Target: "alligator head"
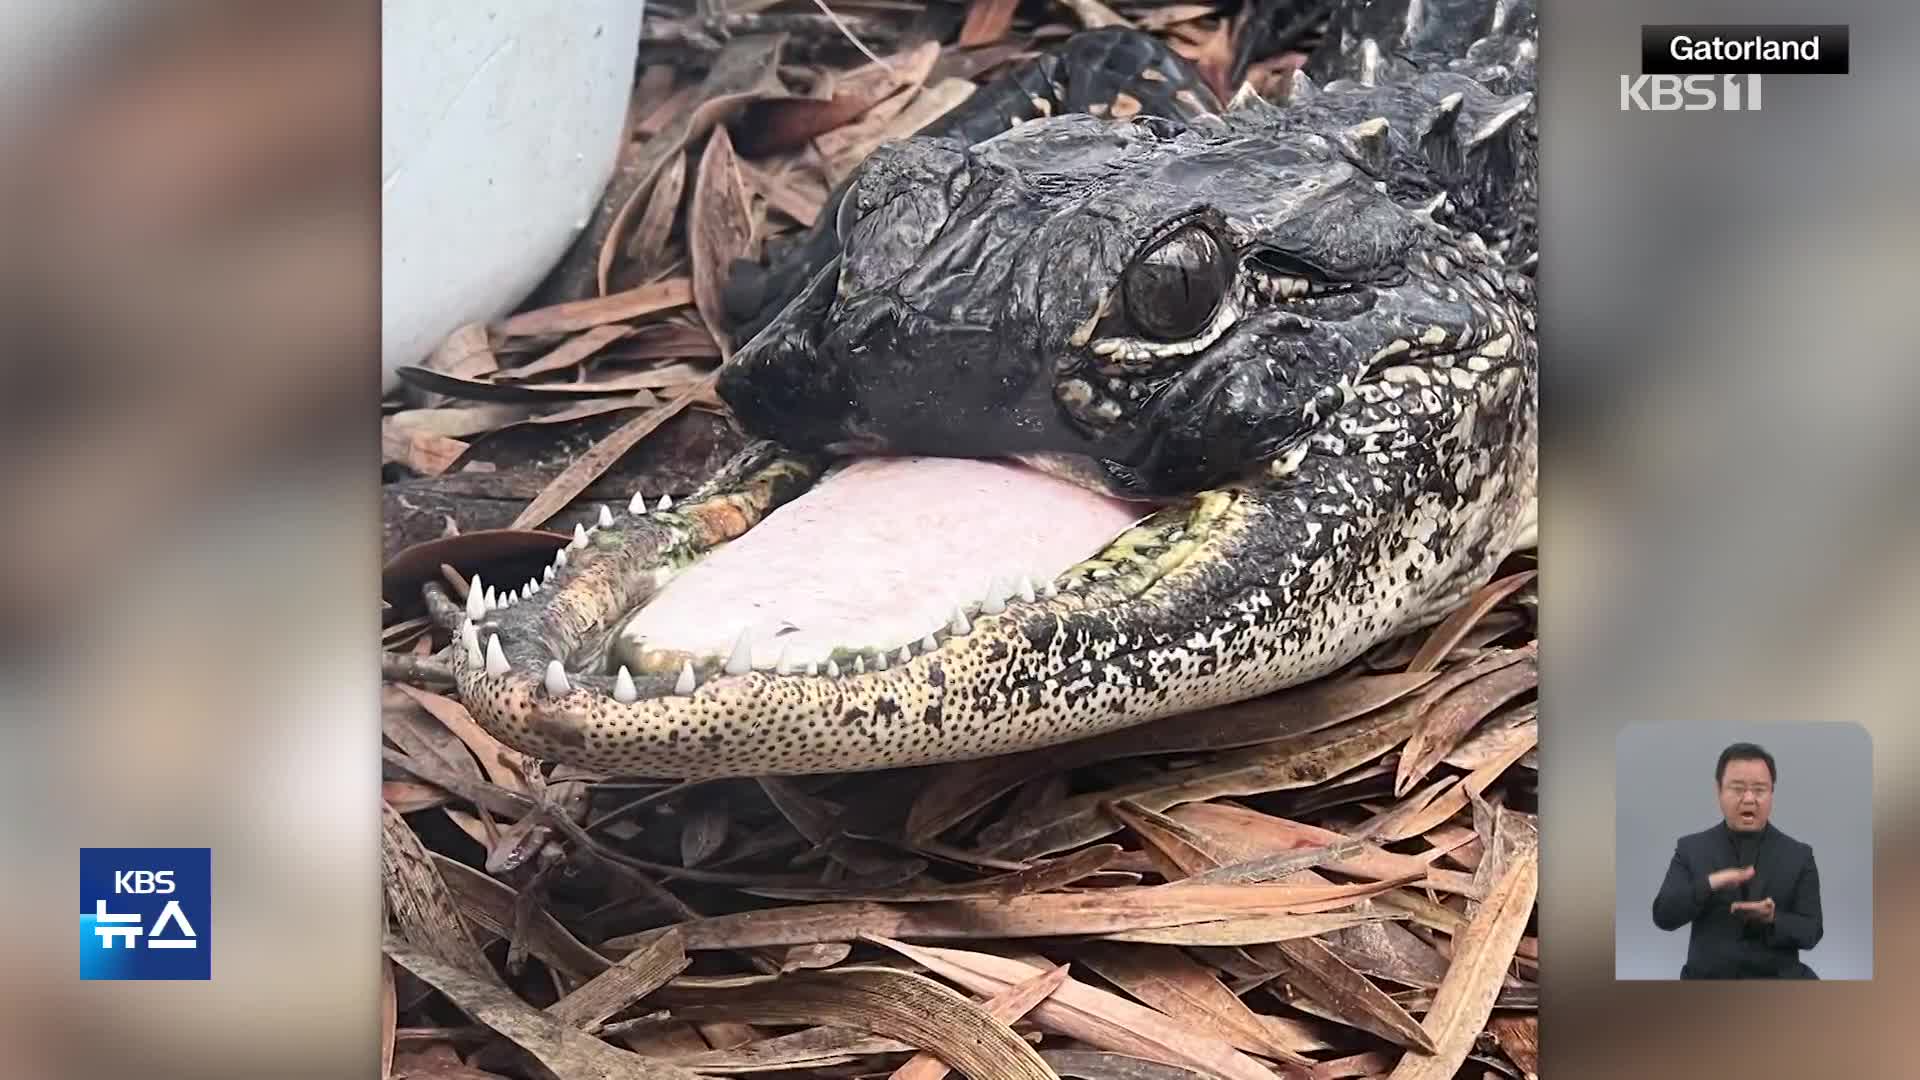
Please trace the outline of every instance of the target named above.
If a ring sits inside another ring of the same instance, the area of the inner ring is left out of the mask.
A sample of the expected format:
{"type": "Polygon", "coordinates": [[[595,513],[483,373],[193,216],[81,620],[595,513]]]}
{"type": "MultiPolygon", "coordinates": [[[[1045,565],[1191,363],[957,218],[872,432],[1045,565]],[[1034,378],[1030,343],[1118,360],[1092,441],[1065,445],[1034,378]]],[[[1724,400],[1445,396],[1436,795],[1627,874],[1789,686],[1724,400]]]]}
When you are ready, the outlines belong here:
{"type": "Polygon", "coordinates": [[[830,223],[836,250],[722,372],[719,392],[758,443],[682,504],[606,511],[526,593],[471,595],[454,660],[462,694],[488,728],[537,755],[623,772],[681,776],[824,771],[919,764],[1030,748],[1269,691],[1332,671],[1382,640],[1436,620],[1482,582],[1530,530],[1535,464],[1535,358],[1531,287],[1508,244],[1533,199],[1530,96],[1503,97],[1461,72],[1435,71],[1389,86],[1297,84],[1286,108],[1246,99],[1216,116],[1114,120],[1076,114],[1029,121],[979,144],[920,138],[880,150],[843,189],[830,223]]]}

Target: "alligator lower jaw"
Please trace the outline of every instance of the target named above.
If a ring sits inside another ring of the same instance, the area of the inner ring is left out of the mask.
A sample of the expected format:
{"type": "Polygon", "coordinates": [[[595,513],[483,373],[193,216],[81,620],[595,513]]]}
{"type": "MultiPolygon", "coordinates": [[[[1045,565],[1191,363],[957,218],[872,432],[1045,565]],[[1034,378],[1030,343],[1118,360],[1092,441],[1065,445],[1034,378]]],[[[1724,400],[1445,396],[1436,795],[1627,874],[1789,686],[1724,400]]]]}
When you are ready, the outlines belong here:
{"type": "MultiPolygon", "coordinates": [[[[782,664],[776,642],[718,655],[705,647],[738,636],[744,620],[734,613],[700,621],[708,597],[736,596],[726,560],[752,562],[755,546],[740,540],[776,511],[805,516],[809,500],[795,498],[818,478],[818,464],[781,457],[746,471],[723,487],[668,510],[603,516],[601,529],[579,531],[550,579],[525,596],[493,606],[471,599],[453,650],[458,690],[477,720],[504,741],[536,756],[618,774],[693,778],[860,770],[955,760],[1057,743],[1229,698],[1225,672],[1183,686],[1183,677],[1215,666],[1198,652],[1159,659],[1150,677],[1123,656],[1146,641],[1128,641],[1165,613],[1147,589],[1234,528],[1236,495],[1209,492],[1128,527],[1144,508],[1105,500],[1105,519],[1084,491],[1074,519],[1087,556],[1076,560],[1045,544],[1026,553],[1073,564],[1042,582],[1005,582],[1009,595],[987,595],[953,611],[948,589],[980,585],[964,578],[926,581],[895,624],[869,634],[869,648],[815,654],[782,664]],[[911,623],[934,604],[948,613],[935,627],[911,623]],[[625,648],[623,629],[655,636],[639,649],[625,648]],[[714,582],[700,582],[694,570],[712,559],[714,582]],[[683,637],[669,649],[656,636],[665,628],[683,637]]],[[[1009,506],[1001,533],[1046,532],[1057,522],[1031,523],[1009,506]]],[[[894,587],[876,566],[873,593],[894,587]]],[[[944,462],[949,481],[970,470],[944,462]]],[[[779,619],[777,608],[754,619],[779,619]]]]}

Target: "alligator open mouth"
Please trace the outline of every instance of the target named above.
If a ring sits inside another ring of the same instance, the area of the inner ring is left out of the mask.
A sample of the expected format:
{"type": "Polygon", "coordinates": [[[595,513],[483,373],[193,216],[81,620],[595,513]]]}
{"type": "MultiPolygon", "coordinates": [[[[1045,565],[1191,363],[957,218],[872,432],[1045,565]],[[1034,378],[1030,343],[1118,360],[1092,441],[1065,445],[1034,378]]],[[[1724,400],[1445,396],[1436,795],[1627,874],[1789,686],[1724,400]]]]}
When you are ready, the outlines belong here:
{"type": "Polygon", "coordinates": [[[1028,603],[1056,591],[1054,579],[1090,556],[1153,509],[1151,504],[1121,501],[1018,464],[986,460],[917,457],[856,459],[837,466],[805,494],[774,511],[754,529],[690,566],[626,622],[611,644],[609,662],[654,675],[693,672],[695,680],[759,669],[784,674],[878,671],[936,649],[939,632],[963,631],[974,613],[999,613],[1015,596],[1028,603]]]}

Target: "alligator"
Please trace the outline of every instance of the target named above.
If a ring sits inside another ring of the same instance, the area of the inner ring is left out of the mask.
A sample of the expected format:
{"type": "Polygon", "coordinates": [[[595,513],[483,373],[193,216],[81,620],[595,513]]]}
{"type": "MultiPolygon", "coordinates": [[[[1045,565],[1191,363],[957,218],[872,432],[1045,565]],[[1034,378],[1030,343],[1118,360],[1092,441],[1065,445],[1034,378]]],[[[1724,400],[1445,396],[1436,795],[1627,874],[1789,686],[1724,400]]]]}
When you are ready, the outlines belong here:
{"type": "Polygon", "coordinates": [[[950,762],[1042,747],[1267,693],[1336,672],[1380,643],[1439,621],[1533,540],[1537,462],[1535,15],[1529,0],[1347,2],[1332,14],[1324,42],[1272,101],[1245,87],[1223,106],[1188,63],[1151,36],[1128,29],[1086,30],[991,82],[919,136],[880,147],[837,188],[811,231],[770,267],[735,274],[727,303],[747,316],[715,388],[752,441],[697,491],[598,510],[538,578],[503,589],[474,577],[463,603],[429,584],[428,608],[447,635],[458,694],[484,729],[533,756],[612,774],[689,778],[846,772],[950,762]]]}

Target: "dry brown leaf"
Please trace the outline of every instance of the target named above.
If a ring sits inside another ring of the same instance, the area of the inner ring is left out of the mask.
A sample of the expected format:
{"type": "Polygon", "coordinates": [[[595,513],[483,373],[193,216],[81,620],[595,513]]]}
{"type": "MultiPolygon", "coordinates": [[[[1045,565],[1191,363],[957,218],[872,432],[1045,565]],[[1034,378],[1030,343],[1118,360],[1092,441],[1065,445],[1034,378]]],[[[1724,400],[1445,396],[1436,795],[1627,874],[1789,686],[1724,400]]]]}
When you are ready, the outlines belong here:
{"type": "Polygon", "coordinates": [[[755,246],[754,223],[747,192],[736,165],[736,158],[726,127],[717,127],[704,149],[695,178],[688,223],[688,243],[691,256],[695,306],[715,341],[720,344],[723,358],[730,354],[730,339],[722,294],[734,260],[752,257],[755,246]]]}
{"type": "Polygon", "coordinates": [[[1535,688],[1538,682],[1537,642],[1512,651],[1516,656],[1512,662],[1500,663],[1506,659],[1505,650],[1489,655],[1487,672],[1443,696],[1423,696],[1423,700],[1432,702],[1401,752],[1394,789],[1396,796],[1403,794],[1426,775],[1486,717],[1513,698],[1535,688]]]}
{"type": "MultiPolygon", "coordinates": [[[[1402,1045],[1431,1048],[1426,1033],[1409,1014],[1369,980],[1336,957],[1325,944],[1308,936],[1273,942],[1247,954],[1251,959],[1284,972],[1289,982],[1335,1018],[1402,1045]]],[[[1174,877],[1207,872],[1223,867],[1232,856],[1226,847],[1192,831],[1181,838],[1183,842],[1165,848],[1174,877]]],[[[1207,888],[1212,886],[1176,883],[1167,888],[1207,888]]],[[[1310,879],[1316,876],[1304,871],[1301,876],[1310,879]]],[[[1134,821],[1145,818],[1135,810],[1134,821]]]]}
{"type": "Polygon", "coordinates": [[[1370,1051],[1364,1053],[1318,1063],[1309,1074],[1310,1080],[1347,1080],[1351,1078],[1374,1077],[1382,1076],[1394,1063],[1394,1055],[1381,1051],[1370,1051]]]}
{"type": "Polygon", "coordinates": [[[469,444],[452,438],[425,432],[403,432],[383,425],[381,442],[382,462],[402,464],[423,476],[440,476],[452,467],[469,450],[469,444]]]}
{"type": "Polygon", "coordinates": [[[1178,1022],[1209,1032],[1242,1050],[1262,1056],[1303,1066],[1312,1062],[1276,1040],[1245,1003],[1222,984],[1216,975],[1178,948],[1094,943],[1082,947],[1075,958],[1095,973],[1178,1022]]]}
{"type": "Polygon", "coordinates": [[[526,794],[527,788],[522,778],[529,770],[530,759],[525,755],[508,747],[478,725],[464,705],[444,696],[401,684],[395,684],[397,689],[430,713],[468,748],[494,783],[508,790],[526,794]]]}
{"type": "Polygon", "coordinates": [[[1322,680],[1260,699],[1169,718],[1058,746],[941,767],[916,801],[905,823],[906,835],[922,842],[938,836],[1008,791],[1030,781],[1096,763],[1148,755],[1234,749],[1312,733],[1381,709],[1433,681],[1434,674],[1384,675],[1322,680]]]}
{"type": "MultiPolygon", "coordinates": [[[[1000,1023],[1011,1025],[1056,991],[1067,979],[1070,971],[1066,965],[1059,965],[982,1002],[983,1011],[1000,1023]]],[[[943,1080],[951,1070],[951,1066],[936,1055],[923,1051],[891,1074],[890,1080],[943,1080]]]]}
{"type": "Polygon", "coordinates": [[[643,438],[685,408],[697,396],[709,388],[717,376],[709,375],[667,403],[629,421],[608,435],[568,466],[516,518],[509,528],[534,528],[543,524],[567,505],[643,438]]]}
{"type": "Polygon", "coordinates": [[[524,380],[577,366],[603,348],[632,334],[633,328],[616,322],[591,328],[557,347],[530,363],[501,372],[497,380],[506,383],[524,380]]]}
{"type": "Polygon", "coordinates": [[[924,886],[910,886],[885,890],[787,888],[747,885],[741,891],[769,898],[838,901],[866,901],[896,903],[917,903],[967,899],[1000,898],[1039,893],[1064,887],[1101,871],[1121,852],[1118,845],[1092,846],[1054,860],[1046,861],[1024,869],[965,883],[924,886]]]}
{"type": "Polygon", "coordinates": [[[1524,1080],[1537,1080],[1539,1068],[1538,1019],[1537,1015],[1502,1015],[1493,1017],[1488,1026],[1501,1050],[1521,1072],[1524,1080]]]}
{"type": "Polygon", "coordinates": [[[532,410],[523,404],[493,403],[457,407],[442,407],[404,410],[382,417],[383,439],[389,431],[396,437],[425,433],[458,439],[492,432],[528,419],[532,410]]]}
{"type": "Polygon", "coordinates": [[[569,333],[611,323],[634,319],[694,303],[694,284],[689,278],[675,278],[608,295],[556,304],[511,316],[499,324],[496,332],[509,337],[569,333]]]}
{"type": "Polygon", "coordinates": [[[794,170],[776,173],[743,160],[739,163],[745,180],[766,200],[769,207],[788,217],[804,228],[813,226],[829,194],[824,187],[799,174],[794,170]]]}
{"type": "Polygon", "coordinates": [[[596,279],[599,291],[606,294],[614,257],[619,250],[636,207],[652,189],[654,177],[669,160],[731,112],[758,98],[783,95],[787,92],[776,74],[785,35],[749,35],[731,40],[714,61],[704,81],[669,114],[677,118],[649,141],[632,167],[636,185],[614,216],[600,247],[596,264],[596,279]],[[701,103],[688,110],[685,105],[697,100],[701,103]]]}
{"type": "Polygon", "coordinates": [[[1026,1080],[1057,1080],[1028,1043],[976,1004],[926,976],[889,968],[865,966],[785,974],[774,978],[678,979],[658,991],[657,1000],[671,1008],[674,1016],[690,1019],[737,1019],[766,1024],[824,1024],[875,1032],[933,1052],[971,1076],[1026,1080]]]}
{"type": "Polygon", "coordinates": [[[741,152],[753,158],[795,150],[812,140],[862,119],[875,106],[923,83],[938,60],[941,49],[938,41],[929,41],[887,58],[884,64],[869,63],[837,78],[828,97],[783,97],[756,103],[740,125],[741,152]]]}
{"type": "Polygon", "coordinates": [[[415,943],[419,949],[449,965],[470,972],[475,979],[503,987],[497,973],[474,941],[435,860],[397,811],[382,804],[382,851],[383,891],[388,911],[403,941],[415,943]]]}
{"type": "Polygon", "coordinates": [[[1335,727],[1219,755],[1215,759],[1103,792],[1093,792],[1067,801],[1057,810],[1025,822],[1002,822],[982,831],[981,838],[990,853],[1006,858],[1031,858],[1098,840],[1119,828],[1103,806],[1124,797],[1158,812],[1178,804],[1317,786],[1377,758],[1405,739],[1417,721],[1412,702],[1405,702],[1335,727]]]}
{"type": "Polygon", "coordinates": [[[1072,11],[1082,26],[1088,29],[1094,29],[1111,26],[1131,26],[1129,22],[1106,5],[1096,0],[1058,0],[1062,5],[1072,11]]]}
{"type": "Polygon", "coordinates": [[[408,781],[387,780],[382,782],[381,798],[401,814],[410,814],[444,805],[451,800],[451,796],[441,790],[430,785],[408,781]]]}
{"type": "Polygon", "coordinates": [[[1444,790],[1421,801],[1418,793],[1408,801],[1410,812],[1388,814],[1371,832],[1385,842],[1395,842],[1423,835],[1430,829],[1468,808],[1470,794],[1479,795],[1521,757],[1530,752],[1537,741],[1538,729],[1535,725],[1503,752],[1464,778],[1443,782],[1444,790]]]}
{"type": "Polygon", "coordinates": [[[1528,570],[1489,583],[1476,592],[1465,605],[1457,609],[1435,627],[1407,667],[1411,673],[1434,670],[1477,622],[1508,596],[1537,577],[1538,570],[1528,570]]]}
{"type": "Polygon", "coordinates": [[[1213,1080],[1208,1076],[1183,1066],[1170,1065],[1122,1054],[1098,1051],[1068,1050],[1042,1050],[1041,1057],[1065,1080],[1213,1080]]]}
{"type": "Polygon", "coordinates": [[[1329,912],[1316,914],[1253,916],[1151,929],[1125,931],[1099,935],[1100,940],[1121,942],[1215,948],[1231,948],[1272,944],[1304,938],[1311,938],[1386,920],[1394,916],[1383,913],[1359,912],[1329,912]]]}
{"type": "MultiPolygon", "coordinates": [[[[504,939],[514,933],[517,894],[513,888],[466,864],[436,853],[432,861],[466,918],[474,927],[504,939]]],[[[524,940],[530,953],[545,963],[578,982],[583,982],[609,968],[613,962],[581,943],[545,910],[535,910],[524,940]]]]}
{"type": "Polygon", "coordinates": [[[1537,892],[1537,851],[1529,850],[1516,857],[1462,935],[1455,939],[1452,965],[1435,996],[1423,1023],[1437,1048],[1432,1055],[1406,1054],[1391,1074],[1391,1080],[1447,1080],[1456,1074],[1485,1028],[1533,909],[1537,892]]]}
{"type": "Polygon", "coordinates": [[[909,86],[876,103],[857,120],[816,137],[811,144],[825,165],[825,173],[836,184],[842,182],[879,144],[886,126],[904,111],[906,107],[918,94],[918,86],[909,86]]]}
{"type": "Polygon", "coordinates": [[[524,1003],[503,986],[483,980],[389,933],[384,946],[387,955],[438,990],[461,1009],[528,1052],[561,1078],[591,1077],[597,1080],[697,1080],[698,1075],[678,1066],[651,1060],[616,1048],[524,1003]]]}
{"type": "MultiPolygon", "coordinates": [[[[1208,922],[1250,915],[1310,914],[1340,909],[1412,879],[1405,878],[1389,881],[1331,885],[1243,885],[1139,886],[900,906],[866,902],[827,903],[747,912],[697,919],[679,924],[689,950],[752,948],[851,940],[871,934],[920,940],[956,940],[1098,934],[1208,922]]],[[[637,945],[641,934],[609,939],[604,947],[617,952],[637,945]]]]}
{"type": "Polygon", "coordinates": [[[1419,857],[1391,852],[1359,838],[1227,803],[1196,803],[1177,808],[1170,815],[1174,821],[1203,835],[1212,851],[1237,862],[1346,844],[1360,844],[1355,853],[1327,861],[1327,868],[1343,875],[1376,880],[1432,871],[1432,867],[1419,857]]]}
{"type": "Polygon", "coordinates": [[[707,1073],[748,1073],[802,1067],[822,1068],[844,1063],[863,1056],[915,1051],[916,1047],[898,1040],[872,1036],[842,1027],[818,1026],[724,1050],[700,1049],[690,1053],[666,1055],[680,1065],[707,1073]]]}
{"type": "Polygon", "coordinates": [[[666,264],[669,257],[667,247],[673,225],[678,217],[685,188],[687,161],[685,152],[671,155],[665,169],[655,181],[646,206],[625,247],[625,252],[629,259],[636,260],[635,273],[644,279],[666,264]]]}
{"type": "Polygon", "coordinates": [[[498,369],[498,360],[492,349],[487,327],[483,321],[463,325],[452,332],[448,337],[425,362],[424,366],[430,370],[457,377],[473,377],[487,374],[498,369]]]}
{"type": "Polygon", "coordinates": [[[1468,771],[1476,769],[1527,736],[1525,729],[1537,726],[1538,702],[1529,702],[1496,713],[1478,728],[1471,736],[1460,743],[1442,759],[1445,764],[1468,771]]]}
{"type": "Polygon", "coordinates": [[[608,1018],[645,998],[687,967],[691,962],[682,947],[677,932],[669,928],[655,934],[651,942],[628,955],[549,1007],[547,1013],[568,1026],[592,1031],[608,1018]]]}
{"type": "Polygon", "coordinates": [[[968,7],[967,15],[959,33],[956,46],[964,49],[993,43],[1005,37],[1012,25],[1015,10],[1019,5],[1019,0],[972,0],[968,7]]]}
{"type": "MultiPolygon", "coordinates": [[[[1168,1064],[1193,1066],[1228,1080],[1274,1080],[1271,1071],[1224,1040],[1187,1028],[1156,1010],[1070,978],[1028,1015],[1039,1027],[1095,1046],[1168,1064]]],[[[882,937],[872,937],[872,941],[898,952],[976,994],[992,995],[1032,978],[1047,966],[1015,958],[955,949],[916,946],[882,937]]]]}

